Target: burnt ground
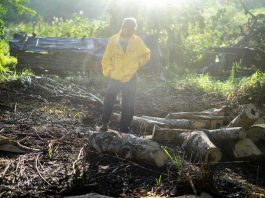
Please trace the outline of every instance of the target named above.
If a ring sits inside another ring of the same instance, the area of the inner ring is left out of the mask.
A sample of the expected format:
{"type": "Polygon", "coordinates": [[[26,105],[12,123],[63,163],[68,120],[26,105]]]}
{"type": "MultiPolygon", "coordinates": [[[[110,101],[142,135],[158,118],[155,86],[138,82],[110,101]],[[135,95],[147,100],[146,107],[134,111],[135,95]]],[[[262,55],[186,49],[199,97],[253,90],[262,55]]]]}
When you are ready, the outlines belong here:
{"type": "MultiPolygon", "coordinates": [[[[0,134],[15,140],[26,146],[41,150],[26,154],[15,154],[0,152],[0,197],[59,197],[71,195],[79,195],[94,192],[105,195],[117,197],[132,197],[177,196],[187,194],[199,194],[204,191],[215,197],[246,197],[255,193],[265,193],[265,158],[234,162],[223,162],[216,164],[197,164],[183,160],[180,170],[174,165],[169,165],[161,169],[124,160],[116,156],[101,154],[87,148],[86,144],[88,139],[86,133],[90,130],[95,130],[100,123],[101,104],[99,100],[103,98],[106,82],[99,79],[89,79],[85,77],[66,78],[50,77],[37,78],[33,76],[16,81],[9,81],[0,85],[0,134]]],[[[168,112],[187,111],[199,111],[214,107],[219,107],[230,103],[216,93],[203,93],[193,87],[189,87],[174,89],[160,82],[139,80],[136,103],[136,115],[165,116],[168,112]]],[[[119,100],[114,110],[119,112],[119,100]]],[[[181,154],[178,148],[173,148],[177,153],[181,154]]],[[[117,129],[116,125],[112,124],[112,129],[117,129]]],[[[237,110],[237,103],[232,107],[237,110]]]]}

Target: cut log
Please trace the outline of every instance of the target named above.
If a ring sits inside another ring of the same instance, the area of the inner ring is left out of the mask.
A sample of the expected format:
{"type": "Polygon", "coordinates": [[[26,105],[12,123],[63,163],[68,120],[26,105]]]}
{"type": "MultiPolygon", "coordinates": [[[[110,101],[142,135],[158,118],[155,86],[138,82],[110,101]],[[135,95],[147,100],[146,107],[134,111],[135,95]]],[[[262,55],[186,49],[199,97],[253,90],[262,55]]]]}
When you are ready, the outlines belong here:
{"type": "Polygon", "coordinates": [[[257,142],[262,140],[265,141],[265,124],[256,124],[258,125],[254,125],[247,130],[247,138],[251,139],[252,141],[257,142]]]}
{"type": "Polygon", "coordinates": [[[225,118],[229,119],[229,115],[231,114],[231,108],[227,106],[223,106],[223,107],[219,109],[215,108],[210,109],[200,112],[187,112],[169,113],[166,117],[166,118],[173,119],[187,119],[198,118],[202,116],[209,117],[213,117],[225,119],[225,118]]]}
{"type": "Polygon", "coordinates": [[[203,122],[205,122],[205,120],[209,120],[210,121],[210,125],[208,128],[212,129],[219,128],[222,126],[226,125],[232,121],[233,119],[233,117],[231,116],[223,116],[207,115],[203,115],[197,114],[199,115],[194,114],[191,112],[179,112],[181,113],[176,113],[176,114],[172,116],[170,114],[165,118],[170,119],[171,117],[174,119],[186,119],[195,120],[203,122]]]}
{"type": "Polygon", "coordinates": [[[24,146],[19,143],[15,141],[10,139],[10,138],[0,135],[0,151],[10,152],[17,153],[25,153],[34,152],[38,152],[41,150],[31,148],[24,146]]]}
{"type": "Polygon", "coordinates": [[[154,141],[161,143],[174,144],[178,145],[182,145],[186,136],[185,134],[183,136],[182,133],[189,133],[191,132],[190,130],[180,129],[179,129],[161,128],[157,126],[155,126],[153,130],[153,131],[151,139],[154,141]]]}
{"type": "Polygon", "coordinates": [[[242,111],[238,116],[229,123],[228,127],[241,127],[247,129],[259,118],[259,114],[256,109],[256,107],[252,104],[248,104],[242,111]]]}
{"type": "Polygon", "coordinates": [[[221,148],[226,147],[226,146],[229,142],[231,146],[232,143],[233,145],[238,141],[245,138],[246,136],[246,130],[240,127],[234,127],[232,128],[224,128],[212,130],[205,131],[211,141],[217,146],[221,148]]]}
{"type": "MultiPolygon", "coordinates": [[[[217,146],[220,148],[225,147],[223,146],[228,144],[227,143],[231,142],[233,146],[237,141],[246,137],[246,130],[240,127],[235,127],[233,128],[224,128],[212,130],[204,130],[204,131],[212,142],[217,146]]],[[[186,133],[190,133],[193,131],[182,129],[177,129],[163,128],[156,126],[155,126],[153,130],[152,138],[151,139],[160,143],[167,143],[180,145],[184,142],[184,137],[188,134],[186,133]]]]}
{"type": "Polygon", "coordinates": [[[155,121],[160,123],[164,123],[164,126],[167,127],[171,128],[188,129],[200,129],[209,128],[211,125],[209,120],[197,120],[179,119],[172,119],[162,118],[156,117],[144,116],[141,118],[155,121]]]}
{"type": "Polygon", "coordinates": [[[89,131],[89,141],[88,146],[94,149],[100,153],[108,153],[112,154],[116,156],[117,155],[122,158],[132,160],[143,163],[148,164],[155,166],[161,167],[165,165],[168,159],[165,153],[161,148],[159,144],[153,141],[137,137],[131,134],[127,134],[111,131],[113,132],[97,132],[89,131]]]}
{"type": "Polygon", "coordinates": [[[182,146],[186,153],[193,157],[194,160],[198,160],[204,162],[217,162],[221,160],[222,156],[220,149],[213,144],[208,137],[203,131],[195,131],[188,134],[186,135],[186,139],[183,144],[182,146]]]}
{"type": "Polygon", "coordinates": [[[245,158],[259,156],[263,154],[257,147],[253,142],[253,141],[247,138],[240,140],[235,144],[233,151],[234,157],[238,159],[241,158],[245,158]]]}
{"type": "MultiPolygon", "coordinates": [[[[153,127],[156,125],[162,127],[166,124],[158,121],[151,120],[144,118],[136,116],[134,116],[132,121],[131,122],[131,126],[136,130],[139,135],[151,135],[153,130],[153,127]]],[[[112,117],[113,121],[117,123],[119,123],[120,119],[120,114],[116,113],[114,113],[112,117]]]]}

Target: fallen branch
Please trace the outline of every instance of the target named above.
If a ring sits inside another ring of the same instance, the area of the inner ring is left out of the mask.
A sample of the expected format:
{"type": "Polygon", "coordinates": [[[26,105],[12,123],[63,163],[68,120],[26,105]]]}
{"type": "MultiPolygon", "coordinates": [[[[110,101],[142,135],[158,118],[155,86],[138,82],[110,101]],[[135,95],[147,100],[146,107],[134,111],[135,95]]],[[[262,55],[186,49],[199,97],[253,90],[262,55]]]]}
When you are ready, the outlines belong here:
{"type": "Polygon", "coordinates": [[[19,153],[37,152],[41,151],[40,150],[27,147],[22,145],[16,141],[12,140],[7,137],[0,135],[0,150],[3,151],[19,153]]]}
{"type": "Polygon", "coordinates": [[[40,154],[38,154],[35,160],[35,167],[37,171],[37,172],[42,179],[49,185],[52,185],[43,177],[38,168],[38,159],[40,154]]]}

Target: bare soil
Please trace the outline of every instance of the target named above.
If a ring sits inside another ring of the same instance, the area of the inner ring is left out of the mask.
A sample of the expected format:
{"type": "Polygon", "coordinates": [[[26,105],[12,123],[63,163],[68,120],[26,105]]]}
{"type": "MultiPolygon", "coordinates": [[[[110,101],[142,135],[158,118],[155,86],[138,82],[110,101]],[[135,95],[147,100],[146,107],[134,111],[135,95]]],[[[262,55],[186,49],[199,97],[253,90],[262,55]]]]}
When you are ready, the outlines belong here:
{"type": "MultiPolygon", "coordinates": [[[[99,126],[102,105],[100,101],[103,97],[106,86],[106,82],[99,80],[91,80],[84,77],[75,78],[41,77],[43,78],[30,77],[15,81],[9,81],[0,85],[0,134],[15,140],[28,147],[39,149],[40,152],[24,154],[19,154],[0,152],[0,197],[61,197],[69,195],[79,195],[92,192],[115,197],[150,197],[159,196],[163,197],[176,196],[187,194],[200,194],[205,191],[215,197],[247,197],[256,193],[265,193],[265,158],[245,160],[234,162],[223,162],[215,164],[198,164],[183,160],[181,169],[177,171],[176,166],[172,165],[159,169],[154,167],[123,160],[116,156],[101,154],[87,148],[86,144],[88,140],[86,133],[90,130],[95,130],[99,126]]],[[[185,87],[176,89],[171,88],[160,82],[139,80],[136,101],[136,115],[165,116],[168,112],[187,111],[198,111],[229,104],[237,111],[238,104],[231,104],[220,96],[213,93],[204,93],[192,87],[185,87]]],[[[119,111],[119,99],[114,110],[119,111]]],[[[110,127],[114,130],[119,130],[113,123],[110,127]]],[[[177,148],[171,148],[181,155],[181,151],[177,148]]]]}

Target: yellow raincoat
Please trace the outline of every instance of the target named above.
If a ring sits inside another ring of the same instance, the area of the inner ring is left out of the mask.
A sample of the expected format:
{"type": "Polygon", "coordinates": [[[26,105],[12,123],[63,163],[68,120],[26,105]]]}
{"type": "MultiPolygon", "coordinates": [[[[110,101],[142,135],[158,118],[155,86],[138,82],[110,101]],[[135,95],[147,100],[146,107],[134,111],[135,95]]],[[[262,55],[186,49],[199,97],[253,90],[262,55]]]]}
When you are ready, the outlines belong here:
{"type": "Polygon", "coordinates": [[[119,43],[119,39],[120,35],[116,34],[109,39],[105,52],[102,59],[102,63],[103,75],[111,79],[116,80],[123,82],[128,82],[137,71],[138,69],[149,61],[150,57],[150,51],[139,36],[135,35],[132,36],[129,41],[125,53],[119,43]]]}

